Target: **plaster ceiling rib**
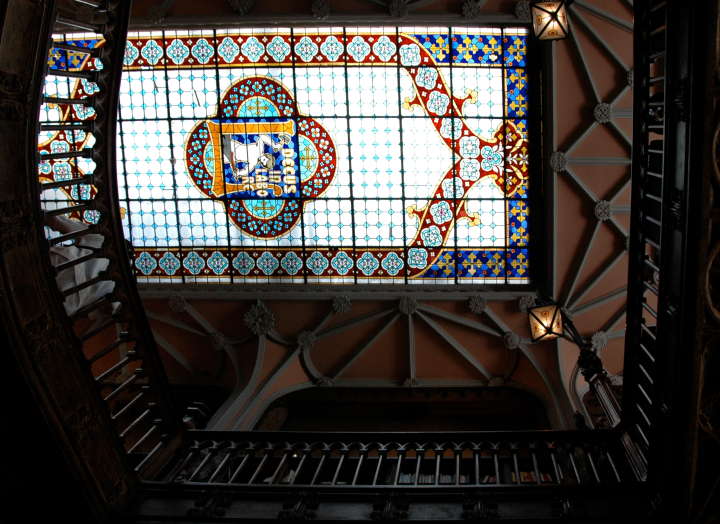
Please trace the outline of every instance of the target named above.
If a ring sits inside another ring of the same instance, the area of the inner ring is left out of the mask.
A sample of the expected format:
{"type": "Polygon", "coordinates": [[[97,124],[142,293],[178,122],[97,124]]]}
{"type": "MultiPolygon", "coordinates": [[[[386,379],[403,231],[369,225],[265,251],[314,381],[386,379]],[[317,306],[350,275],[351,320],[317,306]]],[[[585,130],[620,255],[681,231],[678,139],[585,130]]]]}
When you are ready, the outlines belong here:
{"type": "MultiPolygon", "coordinates": [[[[263,334],[257,336],[258,340],[255,363],[249,379],[245,386],[241,387],[238,379],[233,391],[210,419],[207,424],[207,429],[220,429],[231,421],[238,408],[241,407],[256,388],[262,368],[267,345],[267,338],[263,334]]],[[[232,351],[228,354],[233,358],[232,351]]]]}
{"type": "Polygon", "coordinates": [[[293,346],[293,342],[280,333],[280,332],[273,328],[269,331],[267,335],[269,339],[278,344],[290,347],[293,346]]]}
{"type": "Polygon", "coordinates": [[[567,164],[572,165],[627,165],[627,166],[631,165],[631,159],[626,157],[571,157],[567,159],[567,164]]]}
{"type": "Polygon", "coordinates": [[[409,386],[413,386],[417,384],[416,373],[416,352],[414,319],[413,315],[407,315],[408,340],[408,358],[409,386]]]}
{"type": "Polygon", "coordinates": [[[480,331],[493,336],[501,337],[503,333],[484,324],[454,314],[425,304],[420,304],[417,309],[434,316],[440,317],[452,322],[469,328],[475,330],[480,331]]]}
{"type": "Polygon", "coordinates": [[[564,171],[567,177],[569,177],[575,184],[585,195],[591,202],[595,203],[600,200],[595,194],[573,170],[566,167],[564,171]]]}
{"type": "MultiPolygon", "coordinates": [[[[238,340],[228,339],[220,332],[183,297],[176,294],[169,297],[170,309],[178,313],[185,312],[199,324],[205,331],[204,333],[189,326],[184,322],[167,317],[148,312],[148,316],[154,320],[200,336],[210,337],[216,350],[224,352],[232,363],[235,379],[235,388],[238,388],[241,374],[241,365],[233,345],[238,344],[243,344],[253,337],[248,336],[238,340]]],[[[174,346],[161,336],[156,329],[152,331],[154,335],[168,354],[187,368],[190,364],[174,346]],[[180,359],[186,360],[187,366],[182,363],[180,359]]]]}
{"type": "Polygon", "coordinates": [[[154,332],[154,337],[159,346],[163,348],[165,352],[187,371],[192,374],[195,374],[194,368],[181,352],[177,350],[177,348],[158,333],[154,332]]]}
{"type": "MultiPolygon", "coordinates": [[[[428,6],[436,2],[438,0],[404,0],[404,3],[408,10],[412,10],[428,6]]],[[[366,0],[368,4],[373,4],[389,8],[393,2],[390,0],[366,0]]]]}
{"type": "Polygon", "coordinates": [[[626,330],[624,329],[620,329],[622,330],[611,331],[613,332],[608,332],[607,335],[608,340],[619,339],[617,338],[622,338],[625,336],[626,330]]]}
{"type": "Polygon", "coordinates": [[[616,52],[612,49],[604,38],[602,38],[577,8],[571,4],[570,9],[574,16],[575,20],[577,20],[587,33],[589,33],[593,38],[608,54],[623,70],[627,72],[629,68],[616,52]]]}
{"type": "MultiPolygon", "coordinates": [[[[601,18],[631,33],[632,33],[633,29],[632,23],[622,19],[590,3],[586,0],[575,0],[573,7],[581,7],[601,18]]],[[[624,1],[630,5],[632,9],[632,2],[627,0],[624,1]]]]}
{"type": "Polygon", "coordinates": [[[313,382],[317,383],[323,378],[323,374],[318,370],[313,361],[311,355],[312,346],[300,346],[300,361],[303,368],[305,372],[313,382]]]}
{"type": "Polygon", "coordinates": [[[599,270],[593,276],[582,288],[576,296],[571,299],[565,301],[565,305],[568,309],[572,310],[581,299],[601,280],[606,276],[625,255],[625,250],[622,250],[615,255],[612,260],[607,263],[599,270]]]}
{"type": "Polygon", "coordinates": [[[365,343],[355,350],[352,354],[329,378],[335,380],[341,375],[368,349],[375,344],[376,341],[397,321],[401,314],[396,313],[390,320],[383,325],[383,327],[365,341],[365,343]]]}
{"type": "Polygon", "coordinates": [[[623,304],[606,322],[600,330],[607,333],[613,330],[626,314],[627,305],[623,304]]]}
{"type": "Polygon", "coordinates": [[[631,180],[630,174],[627,174],[622,180],[618,186],[611,192],[608,198],[608,202],[612,203],[629,187],[631,180]]]}
{"type": "Polygon", "coordinates": [[[429,317],[420,311],[419,310],[416,314],[442,338],[446,342],[462,356],[462,357],[488,380],[492,377],[491,373],[479,362],[475,358],[466,348],[434,321],[429,317]]]}
{"type": "MultiPolygon", "coordinates": [[[[601,200],[594,193],[573,170],[566,167],[564,172],[587,197],[596,205],[601,200]]],[[[625,239],[628,237],[628,233],[620,223],[610,214],[606,221],[614,226],[617,230],[625,239]]]]}
{"type": "Polygon", "coordinates": [[[587,81],[592,90],[596,102],[601,104],[602,100],[598,91],[597,86],[589,68],[587,59],[580,43],[576,36],[575,32],[570,31],[570,39],[575,49],[587,81]]]}
{"type": "Polygon", "coordinates": [[[211,335],[218,332],[213,325],[206,319],[189,303],[183,299],[184,305],[184,311],[196,321],[199,325],[203,327],[208,335],[211,335]]]}
{"type": "Polygon", "coordinates": [[[596,121],[592,121],[581,131],[574,137],[570,143],[570,145],[564,148],[564,152],[563,154],[567,157],[594,129],[598,124],[596,121]]]}
{"type": "Polygon", "coordinates": [[[332,310],[327,313],[319,323],[312,329],[312,333],[316,335],[317,336],[319,331],[326,325],[335,314],[335,311],[332,310]]]}
{"type": "Polygon", "coordinates": [[[295,350],[287,353],[280,364],[276,366],[272,373],[261,382],[257,387],[253,388],[254,395],[249,399],[242,404],[244,405],[236,404],[241,409],[233,411],[235,418],[232,429],[236,430],[241,429],[245,422],[246,415],[253,412],[257,408],[259,404],[266,402],[265,394],[284,373],[292,362],[297,359],[300,350],[295,350]]]}
{"type": "Polygon", "coordinates": [[[564,410],[561,407],[560,397],[567,397],[563,386],[560,381],[551,381],[549,377],[533,353],[529,348],[527,344],[528,340],[523,340],[518,344],[518,349],[530,362],[543,381],[547,390],[550,392],[558,418],[563,421],[563,414],[564,410]]]}
{"type": "MultiPolygon", "coordinates": [[[[505,333],[504,337],[506,345],[511,351],[518,350],[526,357],[543,381],[546,388],[551,395],[559,419],[563,421],[563,412],[560,401],[560,393],[557,386],[562,387],[560,383],[556,384],[551,380],[528,346],[529,339],[522,339],[510,329],[494,311],[490,307],[486,307],[484,312],[496,325],[499,329],[505,333]],[[514,348],[511,340],[517,336],[515,347],[514,348]]],[[[564,389],[562,393],[564,396],[564,389]]]]}
{"type": "Polygon", "coordinates": [[[496,325],[500,332],[504,334],[508,333],[512,331],[498,315],[488,306],[484,310],[484,312],[492,322],[496,325]]]}
{"type": "Polygon", "coordinates": [[[158,314],[148,310],[146,314],[150,319],[172,326],[190,333],[195,334],[201,336],[207,336],[207,333],[204,333],[196,329],[181,321],[174,319],[170,317],[158,314]]]}
{"type": "Polygon", "coordinates": [[[163,23],[168,13],[172,7],[176,0],[164,0],[159,3],[151,7],[149,11],[149,18],[153,20],[159,24],[163,23]]]}
{"type": "Polygon", "coordinates": [[[631,146],[632,144],[630,137],[626,134],[624,130],[617,125],[612,118],[607,123],[611,125],[611,126],[618,134],[623,140],[624,141],[626,145],[631,146]]]}
{"type": "Polygon", "coordinates": [[[317,333],[317,338],[320,339],[346,331],[367,322],[378,319],[391,314],[396,311],[395,308],[368,314],[360,317],[351,319],[346,322],[317,333]]]}
{"type": "Polygon", "coordinates": [[[624,109],[613,108],[612,113],[614,118],[632,118],[633,114],[633,112],[632,108],[628,108],[624,109]]]}
{"type": "Polygon", "coordinates": [[[572,315],[579,315],[593,309],[603,305],[619,297],[627,294],[627,287],[623,286],[612,291],[604,295],[595,298],[573,309],[569,310],[572,315]]]}
{"type": "Polygon", "coordinates": [[[581,244],[585,247],[583,253],[579,260],[575,265],[572,278],[569,287],[561,300],[564,307],[567,307],[571,297],[572,296],[580,276],[585,266],[596,237],[600,229],[601,223],[598,219],[589,235],[586,230],[584,242],[581,244]]]}

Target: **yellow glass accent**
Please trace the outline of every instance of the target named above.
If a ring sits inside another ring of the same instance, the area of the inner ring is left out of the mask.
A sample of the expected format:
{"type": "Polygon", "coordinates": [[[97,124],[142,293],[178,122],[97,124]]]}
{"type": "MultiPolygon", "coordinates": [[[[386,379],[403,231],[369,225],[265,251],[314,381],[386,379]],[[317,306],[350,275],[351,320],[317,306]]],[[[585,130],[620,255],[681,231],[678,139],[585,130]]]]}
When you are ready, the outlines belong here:
{"type": "MultiPolygon", "coordinates": [[[[246,189],[245,184],[239,184],[229,183],[224,180],[224,175],[223,162],[221,148],[220,123],[208,120],[205,123],[210,134],[211,143],[213,150],[214,166],[212,192],[216,197],[219,197],[246,189]]],[[[295,134],[295,125],[293,121],[287,121],[283,122],[256,122],[222,123],[222,134],[284,134],[292,136],[295,134]]]]}

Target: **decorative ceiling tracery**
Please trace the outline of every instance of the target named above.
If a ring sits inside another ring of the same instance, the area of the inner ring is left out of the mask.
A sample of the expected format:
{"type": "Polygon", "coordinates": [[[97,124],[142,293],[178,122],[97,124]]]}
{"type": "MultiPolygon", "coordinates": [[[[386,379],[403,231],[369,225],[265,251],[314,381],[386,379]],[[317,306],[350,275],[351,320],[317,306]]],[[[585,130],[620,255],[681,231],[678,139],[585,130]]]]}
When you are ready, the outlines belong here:
{"type": "MultiPolygon", "coordinates": [[[[573,410],[584,410],[576,393],[582,394],[583,382],[576,370],[577,349],[564,341],[541,345],[529,344],[524,311],[532,297],[511,300],[480,292],[473,299],[450,292],[429,297],[424,291],[404,298],[402,292],[370,290],[347,301],[332,290],[283,301],[281,290],[264,298],[262,302],[275,320],[271,323],[258,304],[251,308],[247,296],[240,293],[234,306],[224,300],[211,301],[208,293],[187,290],[183,312],[166,313],[167,291],[149,286],[143,290],[153,326],[179,379],[188,380],[189,370],[198,365],[197,352],[214,346],[232,362],[224,376],[233,393],[213,423],[220,427],[251,427],[274,397],[295,387],[385,384],[408,387],[457,384],[488,385],[511,384],[530,390],[545,400],[555,427],[568,427],[573,410]],[[249,312],[255,332],[237,320],[249,312]]],[[[551,115],[544,129],[553,211],[550,215],[550,289],[602,357],[606,367],[613,374],[621,373],[623,356],[632,119],[632,6],[630,1],[576,0],[570,8],[571,35],[568,40],[551,44],[547,104],[551,115]]],[[[479,20],[516,20],[527,15],[527,2],[491,0],[484,2],[408,2],[408,18],[436,16],[445,17],[477,16],[479,20]]],[[[169,7],[163,23],[181,23],[187,6],[179,1],[169,7]]],[[[352,2],[358,12],[369,6],[368,20],[377,21],[384,2],[352,2]]],[[[346,11],[337,15],[332,1],[327,21],[361,17],[346,11]]],[[[247,17],[270,16],[259,3],[247,17]]],[[[137,3],[138,13],[146,17],[142,1],[137,3]]],[[[140,17],[137,23],[147,26],[150,20],[140,17]]],[[[208,12],[208,21],[220,15],[208,12]]]]}
{"type": "Polygon", "coordinates": [[[408,387],[490,387],[509,386],[531,391],[545,402],[551,420],[559,425],[567,408],[554,365],[552,348],[530,344],[516,318],[510,324],[503,319],[509,311],[525,308],[530,302],[526,296],[520,300],[488,301],[478,295],[462,301],[419,300],[409,296],[383,301],[353,300],[344,295],[311,303],[275,301],[209,301],[195,291],[184,291],[168,300],[146,298],[146,306],[160,344],[176,370],[179,365],[192,376],[188,363],[191,359],[198,368],[215,369],[215,377],[223,377],[233,392],[210,423],[216,429],[251,429],[270,402],[288,392],[312,386],[333,387],[403,386],[408,387]],[[222,365],[219,353],[225,353],[231,374],[222,365]],[[296,318],[287,319],[292,310],[296,318]]]}

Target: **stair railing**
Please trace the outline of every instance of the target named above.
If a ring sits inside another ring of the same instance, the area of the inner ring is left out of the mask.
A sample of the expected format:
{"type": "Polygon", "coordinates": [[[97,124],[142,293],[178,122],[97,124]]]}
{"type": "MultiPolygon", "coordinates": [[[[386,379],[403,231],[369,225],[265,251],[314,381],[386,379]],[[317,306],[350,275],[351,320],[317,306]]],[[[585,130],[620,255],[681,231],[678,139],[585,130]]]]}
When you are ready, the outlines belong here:
{"type": "Polygon", "coordinates": [[[168,394],[168,385],[130,267],[131,254],[122,231],[115,167],[116,116],[130,2],[76,0],[59,5],[48,56],[48,68],[43,89],[38,146],[38,189],[51,261],[65,309],[100,396],[107,406],[109,417],[135,472],[151,474],[167,458],[163,451],[181,429],[168,394]]]}

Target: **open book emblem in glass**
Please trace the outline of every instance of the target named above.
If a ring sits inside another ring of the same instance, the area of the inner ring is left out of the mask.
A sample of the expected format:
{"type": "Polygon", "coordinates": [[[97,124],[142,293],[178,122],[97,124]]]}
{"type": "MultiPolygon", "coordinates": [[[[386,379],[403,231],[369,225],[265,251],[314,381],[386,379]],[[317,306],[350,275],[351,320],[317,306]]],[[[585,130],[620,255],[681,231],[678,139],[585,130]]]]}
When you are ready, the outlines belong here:
{"type": "Polygon", "coordinates": [[[235,225],[246,234],[258,238],[276,238],[289,232],[300,220],[304,202],[322,195],[334,178],[336,167],[336,153],[334,143],[326,129],[314,119],[300,115],[292,95],[282,84],[268,77],[247,77],[233,84],[222,96],[217,117],[198,122],[189,135],[186,145],[186,161],[191,178],[199,190],[211,198],[224,201],[228,214],[235,225]]]}

